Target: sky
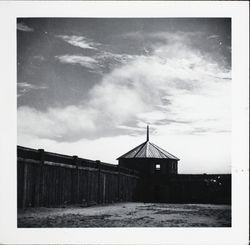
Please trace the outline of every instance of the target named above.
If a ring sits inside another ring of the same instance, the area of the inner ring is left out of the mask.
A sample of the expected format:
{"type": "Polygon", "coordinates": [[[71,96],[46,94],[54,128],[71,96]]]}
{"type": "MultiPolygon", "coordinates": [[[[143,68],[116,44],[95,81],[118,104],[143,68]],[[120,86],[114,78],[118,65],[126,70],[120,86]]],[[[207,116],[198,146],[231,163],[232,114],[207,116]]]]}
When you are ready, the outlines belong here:
{"type": "Polygon", "coordinates": [[[227,18],[115,18],[17,18],[17,119],[18,145],[35,148],[42,148],[49,151],[117,164],[116,158],[146,140],[146,125],[150,124],[150,141],[180,158],[179,165],[179,173],[231,173],[231,21],[227,18]]]}

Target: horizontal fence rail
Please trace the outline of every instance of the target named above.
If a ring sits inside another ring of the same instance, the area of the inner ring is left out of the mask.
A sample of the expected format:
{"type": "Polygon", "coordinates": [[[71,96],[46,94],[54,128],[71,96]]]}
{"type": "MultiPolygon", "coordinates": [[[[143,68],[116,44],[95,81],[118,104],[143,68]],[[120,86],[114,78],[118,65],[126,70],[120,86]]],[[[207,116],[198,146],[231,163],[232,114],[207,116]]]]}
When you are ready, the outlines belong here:
{"type": "Polygon", "coordinates": [[[124,201],[133,201],[135,192],[139,178],[139,174],[137,171],[102,162],[98,160],[95,161],[77,157],[47,152],[42,149],[37,150],[19,146],[17,148],[17,170],[18,208],[28,207],[51,206],[74,204],[80,204],[84,206],[92,205],[100,203],[110,203],[124,201]]]}

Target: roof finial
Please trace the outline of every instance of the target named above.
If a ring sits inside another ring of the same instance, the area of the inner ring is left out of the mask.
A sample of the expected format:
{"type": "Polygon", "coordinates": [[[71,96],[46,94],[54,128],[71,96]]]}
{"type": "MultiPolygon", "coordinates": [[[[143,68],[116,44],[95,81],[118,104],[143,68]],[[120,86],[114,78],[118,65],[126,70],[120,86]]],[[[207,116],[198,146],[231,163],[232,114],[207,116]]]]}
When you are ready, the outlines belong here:
{"type": "Polygon", "coordinates": [[[147,141],[149,141],[149,125],[147,125],[147,141]]]}

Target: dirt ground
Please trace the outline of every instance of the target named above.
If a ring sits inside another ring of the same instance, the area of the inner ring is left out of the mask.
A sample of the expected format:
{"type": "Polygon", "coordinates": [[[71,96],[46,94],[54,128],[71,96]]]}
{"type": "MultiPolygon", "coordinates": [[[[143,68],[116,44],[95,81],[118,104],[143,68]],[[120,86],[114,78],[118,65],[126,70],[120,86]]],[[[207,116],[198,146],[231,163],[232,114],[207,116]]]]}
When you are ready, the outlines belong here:
{"type": "Polygon", "coordinates": [[[115,204],[87,207],[82,208],[78,206],[59,208],[30,208],[23,210],[18,210],[18,227],[64,227],[66,228],[77,227],[81,228],[86,227],[231,227],[231,206],[227,205],[194,204],[185,204],[141,203],[120,203],[115,204]]]}

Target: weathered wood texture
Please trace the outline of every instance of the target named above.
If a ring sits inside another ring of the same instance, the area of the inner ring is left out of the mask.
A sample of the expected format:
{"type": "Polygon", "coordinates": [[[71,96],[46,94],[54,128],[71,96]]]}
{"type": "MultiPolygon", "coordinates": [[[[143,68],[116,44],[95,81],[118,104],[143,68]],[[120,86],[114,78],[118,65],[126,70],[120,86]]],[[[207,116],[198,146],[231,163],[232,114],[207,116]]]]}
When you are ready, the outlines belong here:
{"type": "Polygon", "coordinates": [[[17,184],[18,208],[45,206],[54,206],[70,204],[92,205],[96,203],[110,203],[122,201],[133,201],[136,187],[139,180],[138,172],[128,169],[119,167],[116,165],[109,164],[98,161],[94,161],[73,156],[62,155],[18,146],[17,149],[17,184]]]}

